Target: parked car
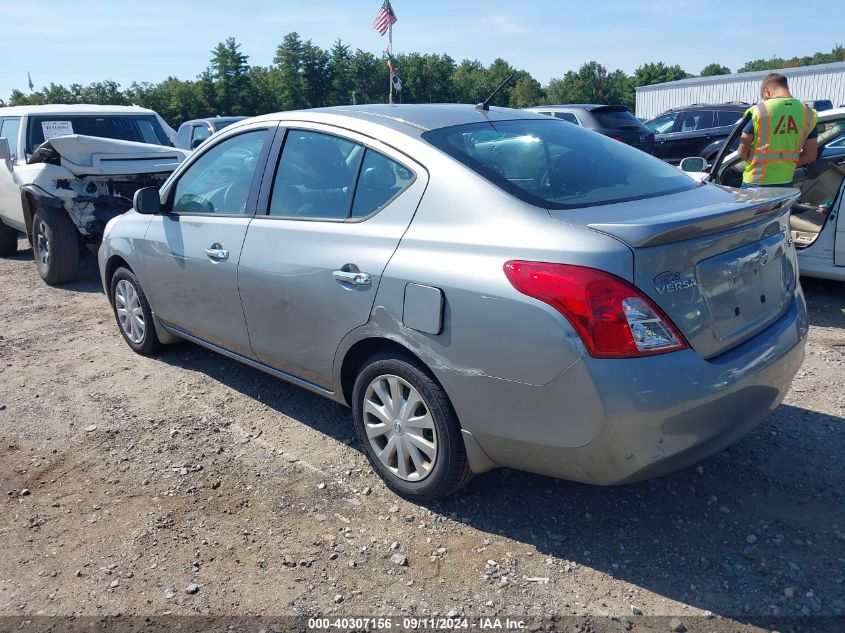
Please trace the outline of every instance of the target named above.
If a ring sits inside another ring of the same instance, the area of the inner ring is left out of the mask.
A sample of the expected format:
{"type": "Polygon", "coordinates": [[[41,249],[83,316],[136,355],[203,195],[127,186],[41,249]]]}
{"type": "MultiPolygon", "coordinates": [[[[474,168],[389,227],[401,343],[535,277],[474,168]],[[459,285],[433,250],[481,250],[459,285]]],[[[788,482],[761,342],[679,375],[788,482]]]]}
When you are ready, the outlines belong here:
{"type": "Polygon", "coordinates": [[[745,104],[731,103],[727,104],[698,104],[670,110],[646,122],[645,126],[655,133],[654,155],[676,166],[683,158],[691,156],[700,156],[711,162],[718,153],[734,126],[743,116],[749,105],[745,104]]]}
{"type": "Polygon", "coordinates": [[[527,111],[548,115],[580,126],[597,132],[651,154],[654,147],[654,133],[644,126],[643,122],[636,118],[627,106],[619,105],[568,104],[566,105],[554,105],[526,108],[527,111]]]}
{"type": "Polygon", "coordinates": [[[187,153],[173,147],[174,131],[153,111],[137,107],[81,105],[45,105],[0,108],[0,255],[10,255],[17,251],[19,232],[25,233],[33,247],[35,262],[40,276],[51,285],[75,279],[82,250],[89,246],[97,247],[107,221],[129,209],[136,189],[162,184],[187,153]]]}
{"type": "MultiPolygon", "coordinates": [[[[815,163],[796,169],[794,184],[800,191],[799,201],[794,205],[790,219],[790,234],[795,245],[801,275],[845,281],[845,222],[842,218],[845,210],[845,107],[819,113],[819,156],[815,163]]],[[[680,166],[697,179],[733,187],[741,187],[745,163],[736,152],[725,152],[720,155],[710,169],[694,158],[684,160],[680,166]]],[[[738,126],[734,133],[738,137],[742,126],[738,126]]]]}
{"type": "Polygon", "coordinates": [[[137,191],[134,210],[109,222],[98,256],[102,282],[124,341],[139,354],[152,354],[164,343],[187,339],[351,407],[355,429],[372,466],[393,490],[415,500],[439,498],[459,488],[474,473],[505,466],[597,484],[613,484],[657,476],[699,461],[748,433],[780,403],[802,361],[808,320],[801,288],[796,282],[795,251],[786,236],[792,190],[743,192],[699,183],[661,161],[604,136],[524,111],[456,105],[370,105],[278,113],[235,123],[202,145],[161,187],[137,191]]]}
{"type": "Polygon", "coordinates": [[[242,116],[229,116],[227,117],[215,117],[190,120],[181,124],[178,131],[176,141],[176,147],[192,150],[199,146],[202,142],[218,131],[236,122],[246,119],[248,117],[242,116]]]}

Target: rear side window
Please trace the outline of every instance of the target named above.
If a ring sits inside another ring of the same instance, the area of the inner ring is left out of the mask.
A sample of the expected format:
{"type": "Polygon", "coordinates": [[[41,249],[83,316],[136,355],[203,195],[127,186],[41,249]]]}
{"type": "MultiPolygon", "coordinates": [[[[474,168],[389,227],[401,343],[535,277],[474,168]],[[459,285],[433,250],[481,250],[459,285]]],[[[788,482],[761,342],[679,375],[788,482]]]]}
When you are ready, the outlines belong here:
{"type": "Polygon", "coordinates": [[[358,219],[371,215],[385,206],[413,181],[412,172],[386,156],[347,139],[317,132],[290,130],[285,141],[273,186],[269,212],[270,216],[294,219],[339,220],[358,219]]]}
{"type": "Polygon", "coordinates": [[[556,118],[572,123],[579,124],[577,117],[573,113],[565,112],[554,112],[553,115],[556,118]]]}
{"type": "Polygon", "coordinates": [[[641,127],[641,123],[628,109],[615,109],[603,108],[590,111],[601,127],[605,128],[614,129],[626,128],[632,129],[641,127]]]}
{"type": "Polygon", "coordinates": [[[729,126],[733,127],[739,120],[743,118],[743,112],[729,111],[717,111],[717,123],[719,127],[729,126]]]}
{"type": "Polygon", "coordinates": [[[498,187],[524,201],[542,208],[567,209],[608,204],[653,197],[694,189],[699,184],[675,168],[635,148],[577,126],[560,124],[555,121],[533,119],[476,123],[433,130],[422,134],[425,140],[470,168],[498,187]]]}

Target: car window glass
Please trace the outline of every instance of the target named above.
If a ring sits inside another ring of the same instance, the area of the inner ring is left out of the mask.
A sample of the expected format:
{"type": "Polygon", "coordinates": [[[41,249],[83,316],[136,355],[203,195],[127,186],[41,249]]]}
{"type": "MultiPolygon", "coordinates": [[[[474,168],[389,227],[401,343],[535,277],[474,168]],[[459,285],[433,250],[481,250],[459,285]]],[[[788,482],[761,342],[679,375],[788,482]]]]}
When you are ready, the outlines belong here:
{"type": "Polygon", "coordinates": [[[578,124],[578,121],[576,117],[573,113],[563,112],[556,112],[552,114],[557,118],[568,122],[578,124]]]}
{"type": "Polygon", "coordinates": [[[841,135],[845,134],[845,120],[835,120],[817,124],[818,140],[818,146],[824,146],[841,135]]]}
{"type": "Polygon", "coordinates": [[[687,132],[713,128],[713,111],[705,110],[696,110],[684,112],[680,127],[680,132],[687,132]]]}
{"type": "Polygon", "coordinates": [[[270,202],[270,215],[280,217],[344,220],[349,217],[355,181],[365,149],[354,142],[330,135],[302,130],[290,130],[287,135],[277,170],[270,202]]]}
{"type": "Polygon", "coordinates": [[[827,144],[827,147],[834,148],[841,148],[845,147],[845,135],[835,139],[827,144]]]}
{"type": "Polygon", "coordinates": [[[495,185],[524,201],[542,208],[563,209],[614,203],[663,195],[695,188],[700,185],[675,168],[635,148],[577,126],[560,124],[555,121],[532,119],[468,124],[433,130],[422,134],[425,140],[467,166],[495,185]]]}
{"type": "Polygon", "coordinates": [[[248,132],[229,138],[212,146],[187,168],[177,182],[173,199],[173,211],[177,213],[234,214],[244,214],[252,181],[267,134],[267,129],[248,132]]]}
{"type": "Polygon", "coordinates": [[[0,125],[0,136],[7,139],[11,155],[13,161],[17,159],[17,148],[20,125],[20,118],[10,118],[8,119],[4,119],[0,125]]]}
{"type": "Polygon", "coordinates": [[[29,154],[45,141],[44,126],[60,124],[75,134],[172,146],[172,142],[164,131],[158,118],[154,115],[139,114],[135,115],[74,115],[33,116],[28,119],[26,148],[29,154]]]}
{"type": "Polygon", "coordinates": [[[719,127],[728,126],[734,126],[739,120],[743,118],[743,114],[739,112],[727,110],[717,111],[717,123],[719,127]]]}
{"type": "Polygon", "coordinates": [[[199,140],[199,141],[207,139],[211,135],[206,125],[193,125],[192,143],[199,140]]]}
{"type": "Polygon", "coordinates": [[[657,117],[645,123],[644,125],[656,134],[672,133],[677,113],[669,113],[657,117]]]}
{"type": "Polygon", "coordinates": [[[355,192],[351,215],[353,219],[367,216],[379,210],[409,185],[413,180],[413,175],[407,168],[379,153],[368,149],[365,154],[355,192]]]}

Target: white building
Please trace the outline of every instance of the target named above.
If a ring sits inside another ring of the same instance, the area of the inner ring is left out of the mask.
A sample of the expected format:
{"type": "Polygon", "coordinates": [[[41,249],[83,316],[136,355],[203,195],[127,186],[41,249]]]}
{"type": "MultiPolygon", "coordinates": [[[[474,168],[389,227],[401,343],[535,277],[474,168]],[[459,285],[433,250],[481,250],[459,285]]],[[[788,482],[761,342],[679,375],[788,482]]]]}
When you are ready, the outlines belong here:
{"type": "Polygon", "coordinates": [[[636,116],[649,119],[669,109],[697,103],[715,103],[738,102],[754,103],[758,101],[761,80],[771,72],[780,72],[788,78],[790,90],[795,97],[805,101],[826,99],[831,101],[834,107],[845,104],[845,61],[810,66],[705,77],[696,77],[636,88],[636,116]]]}

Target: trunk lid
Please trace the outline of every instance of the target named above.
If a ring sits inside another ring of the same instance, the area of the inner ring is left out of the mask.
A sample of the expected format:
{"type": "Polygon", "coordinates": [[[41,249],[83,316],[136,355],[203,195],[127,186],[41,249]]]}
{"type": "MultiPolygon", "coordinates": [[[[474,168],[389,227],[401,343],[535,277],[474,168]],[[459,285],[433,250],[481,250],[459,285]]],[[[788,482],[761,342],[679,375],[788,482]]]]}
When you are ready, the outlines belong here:
{"type": "Polygon", "coordinates": [[[61,165],[78,176],[143,174],[172,172],[189,155],[186,151],[171,147],[137,142],[80,135],[66,135],[53,138],[39,146],[30,159],[30,163],[51,162],[54,151],[59,157],[61,165]]]}
{"type": "Polygon", "coordinates": [[[735,190],[708,184],[691,191],[649,199],[576,210],[550,211],[551,215],[557,219],[609,235],[625,243],[634,253],[633,283],[669,316],[696,352],[705,358],[711,358],[740,344],[772,324],[786,312],[794,296],[797,280],[797,263],[789,232],[789,211],[799,194],[793,189],[735,190]]]}

